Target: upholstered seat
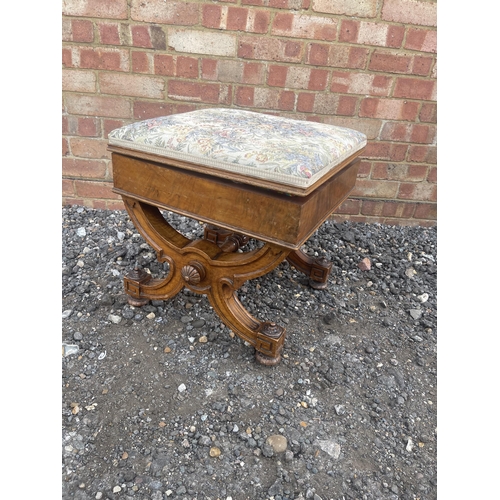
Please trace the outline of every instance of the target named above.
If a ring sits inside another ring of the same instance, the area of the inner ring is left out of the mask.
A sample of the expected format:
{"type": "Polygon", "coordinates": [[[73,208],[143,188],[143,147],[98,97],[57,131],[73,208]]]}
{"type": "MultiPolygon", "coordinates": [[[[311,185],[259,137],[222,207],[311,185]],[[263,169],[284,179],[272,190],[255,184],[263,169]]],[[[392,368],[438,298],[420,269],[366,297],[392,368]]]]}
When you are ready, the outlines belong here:
{"type": "Polygon", "coordinates": [[[149,119],[127,125],[112,131],[109,135],[109,144],[120,147],[213,168],[213,175],[239,174],[244,183],[246,178],[269,180],[283,186],[293,186],[300,189],[308,188],[333,171],[366,146],[366,136],[361,132],[347,128],[313,122],[278,117],[265,114],[235,109],[211,108],[168,116],[149,119]]]}

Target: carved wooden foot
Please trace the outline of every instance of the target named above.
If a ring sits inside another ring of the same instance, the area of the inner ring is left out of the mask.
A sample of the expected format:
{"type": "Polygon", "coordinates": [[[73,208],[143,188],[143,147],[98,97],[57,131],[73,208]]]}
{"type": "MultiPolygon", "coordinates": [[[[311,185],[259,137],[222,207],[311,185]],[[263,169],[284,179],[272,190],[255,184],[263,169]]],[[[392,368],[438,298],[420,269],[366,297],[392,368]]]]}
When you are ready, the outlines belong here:
{"type": "Polygon", "coordinates": [[[205,238],[192,241],[177,232],[163,217],[157,207],[127,197],[123,197],[126,208],[134,224],[146,240],[155,250],[159,261],[169,263],[170,270],[166,279],[155,279],[136,269],[124,278],[125,290],[132,305],[141,305],[151,299],[166,299],[174,297],[184,286],[196,293],[207,295],[212,306],[224,323],[241,338],[255,347],[257,361],[266,365],[274,365],[279,363],[286,333],[284,328],[270,322],[262,322],[251,315],[244,307],[237,297],[237,290],[248,280],[253,279],[268,273],[283,261],[291,250],[267,242],[262,248],[242,253],[225,250],[229,235],[223,235],[224,241],[219,247],[219,241],[211,241],[205,238]]]}
{"type": "Polygon", "coordinates": [[[140,298],[140,289],[141,285],[144,285],[149,282],[152,278],[149,274],[142,270],[137,267],[134,270],[129,272],[124,278],[124,285],[127,296],[128,303],[132,306],[139,307],[146,305],[148,303],[148,299],[140,298]]]}
{"type": "Polygon", "coordinates": [[[313,258],[310,257],[300,250],[290,252],[287,258],[288,262],[309,277],[309,285],[315,289],[325,289],[328,285],[328,277],[331,271],[332,265],[325,257],[313,258]]]}

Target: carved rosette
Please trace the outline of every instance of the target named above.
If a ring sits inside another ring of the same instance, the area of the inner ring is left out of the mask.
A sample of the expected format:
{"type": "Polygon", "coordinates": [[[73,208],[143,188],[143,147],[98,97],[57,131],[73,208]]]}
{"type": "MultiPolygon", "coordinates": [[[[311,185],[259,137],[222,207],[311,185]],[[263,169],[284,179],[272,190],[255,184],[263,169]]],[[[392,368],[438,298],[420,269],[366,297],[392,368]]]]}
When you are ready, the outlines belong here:
{"type": "Polygon", "coordinates": [[[191,261],[186,265],[182,267],[181,271],[181,275],[184,280],[187,283],[191,285],[196,285],[200,283],[206,276],[206,272],[204,266],[200,263],[196,261],[191,261]]]}

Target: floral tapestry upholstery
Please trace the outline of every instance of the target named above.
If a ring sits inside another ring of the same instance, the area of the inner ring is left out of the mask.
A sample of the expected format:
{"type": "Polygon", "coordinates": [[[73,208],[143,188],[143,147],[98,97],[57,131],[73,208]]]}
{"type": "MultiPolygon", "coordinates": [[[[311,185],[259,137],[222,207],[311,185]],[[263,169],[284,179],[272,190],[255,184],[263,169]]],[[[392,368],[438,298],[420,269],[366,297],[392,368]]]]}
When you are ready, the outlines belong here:
{"type": "Polygon", "coordinates": [[[109,135],[109,144],[129,149],[153,154],[258,178],[271,180],[282,184],[306,188],[366,145],[366,135],[352,129],[313,122],[278,117],[244,110],[212,108],[144,120],[113,130],[109,135]]]}

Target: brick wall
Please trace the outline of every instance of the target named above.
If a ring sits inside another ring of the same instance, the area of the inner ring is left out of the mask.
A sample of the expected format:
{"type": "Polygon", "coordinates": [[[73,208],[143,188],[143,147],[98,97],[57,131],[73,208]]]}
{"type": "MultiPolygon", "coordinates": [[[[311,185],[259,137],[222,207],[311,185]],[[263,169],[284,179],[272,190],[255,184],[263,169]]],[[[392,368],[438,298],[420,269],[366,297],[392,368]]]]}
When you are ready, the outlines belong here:
{"type": "Polygon", "coordinates": [[[222,1],[118,0],[63,0],[63,161],[63,203],[115,209],[124,207],[111,191],[112,179],[110,156],[106,149],[108,131],[132,121],[213,106],[235,107],[350,127],[365,132],[369,141],[361,165],[355,190],[337,212],[336,219],[403,224],[436,225],[437,168],[436,153],[436,4],[434,0],[232,0],[222,1]]]}

